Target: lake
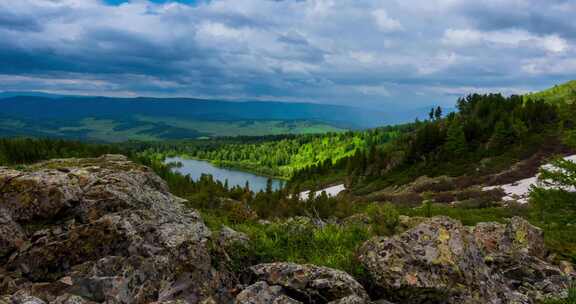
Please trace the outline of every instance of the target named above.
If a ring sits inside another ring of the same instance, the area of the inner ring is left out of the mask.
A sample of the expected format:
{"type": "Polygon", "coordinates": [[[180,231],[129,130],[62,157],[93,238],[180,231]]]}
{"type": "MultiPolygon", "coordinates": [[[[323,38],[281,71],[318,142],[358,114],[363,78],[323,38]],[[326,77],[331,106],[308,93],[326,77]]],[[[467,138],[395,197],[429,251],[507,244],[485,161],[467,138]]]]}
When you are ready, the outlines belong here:
{"type": "MultiPolygon", "coordinates": [[[[179,157],[169,157],[171,158],[166,158],[165,163],[179,162],[183,166],[173,168],[173,170],[184,175],[189,175],[194,180],[198,180],[202,174],[207,174],[212,175],[214,179],[222,182],[223,184],[227,179],[229,187],[238,186],[244,187],[247,181],[248,182],[252,191],[256,192],[265,191],[268,177],[258,175],[233,169],[222,168],[215,166],[210,162],[190,159],[186,159],[179,157]]],[[[283,181],[276,179],[272,179],[274,190],[281,189],[283,181]]]]}

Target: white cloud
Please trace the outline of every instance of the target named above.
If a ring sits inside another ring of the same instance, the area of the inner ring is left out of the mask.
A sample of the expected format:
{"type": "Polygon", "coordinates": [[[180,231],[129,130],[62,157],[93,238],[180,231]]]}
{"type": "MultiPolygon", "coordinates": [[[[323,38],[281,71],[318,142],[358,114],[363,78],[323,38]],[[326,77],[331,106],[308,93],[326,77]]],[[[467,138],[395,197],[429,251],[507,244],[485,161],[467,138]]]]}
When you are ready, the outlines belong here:
{"type": "Polygon", "coordinates": [[[379,29],[380,30],[384,32],[391,32],[403,30],[403,27],[401,23],[397,20],[390,17],[385,9],[376,9],[372,14],[376,23],[379,29]]]}
{"type": "Polygon", "coordinates": [[[357,61],[358,62],[364,64],[368,64],[375,63],[377,59],[375,54],[374,54],[370,52],[358,51],[354,51],[350,53],[350,57],[357,61]]]}
{"type": "Polygon", "coordinates": [[[536,47],[545,51],[555,53],[561,53],[566,51],[569,46],[567,41],[555,34],[542,36],[536,35],[524,30],[508,30],[485,32],[473,29],[454,29],[450,28],[445,31],[442,40],[444,44],[457,47],[467,47],[476,46],[482,44],[497,47],[536,47]]]}
{"type": "Polygon", "coordinates": [[[555,58],[553,59],[547,58],[530,59],[522,65],[522,70],[532,75],[576,75],[576,58],[555,58]]]}
{"type": "Polygon", "coordinates": [[[383,96],[388,97],[392,96],[391,92],[384,86],[380,85],[377,85],[373,86],[355,86],[354,89],[361,93],[361,94],[371,96],[383,96]]]}

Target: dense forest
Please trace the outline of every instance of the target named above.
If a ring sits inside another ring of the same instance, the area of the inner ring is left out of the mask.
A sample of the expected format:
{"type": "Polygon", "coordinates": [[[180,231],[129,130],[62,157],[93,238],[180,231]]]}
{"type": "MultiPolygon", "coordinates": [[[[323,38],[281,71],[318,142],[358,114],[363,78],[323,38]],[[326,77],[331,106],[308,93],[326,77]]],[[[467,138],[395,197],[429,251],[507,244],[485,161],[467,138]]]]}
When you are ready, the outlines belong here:
{"type": "Polygon", "coordinates": [[[13,165],[18,165],[27,164],[44,160],[56,158],[83,157],[94,157],[106,154],[127,154],[130,152],[117,146],[98,144],[90,144],[77,141],[72,141],[52,139],[16,138],[0,138],[0,166],[13,165]]]}
{"type": "Polygon", "coordinates": [[[443,118],[441,113],[438,109],[431,111],[429,120],[414,124],[414,132],[406,132],[386,145],[357,150],[355,154],[342,159],[334,165],[327,164],[310,167],[296,174],[290,184],[304,183],[323,175],[345,171],[346,181],[349,186],[359,188],[375,182],[380,187],[392,184],[400,184],[408,182],[422,175],[434,176],[443,175],[480,175],[505,169],[512,163],[533,154],[537,149],[551,145],[560,146],[573,135],[572,129],[576,122],[576,105],[567,103],[552,104],[542,100],[524,100],[522,96],[505,97],[499,94],[480,95],[476,94],[458,100],[458,112],[450,114],[443,118]]]}
{"type": "Polygon", "coordinates": [[[270,176],[285,178],[290,178],[298,172],[312,166],[326,163],[335,164],[341,159],[353,155],[358,151],[365,150],[369,147],[379,147],[397,137],[402,133],[410,131],[414,126],[408,125],[378,128],[365,131],[334,133],[319,135],[306,135],[226,138],[208,141],[204,140],[156,143],[140,143],[137,148],[145,155],[158,158],[167,155],[179,155],[192,158],[210,161],[219,166],[237,168],[270,176]]]}

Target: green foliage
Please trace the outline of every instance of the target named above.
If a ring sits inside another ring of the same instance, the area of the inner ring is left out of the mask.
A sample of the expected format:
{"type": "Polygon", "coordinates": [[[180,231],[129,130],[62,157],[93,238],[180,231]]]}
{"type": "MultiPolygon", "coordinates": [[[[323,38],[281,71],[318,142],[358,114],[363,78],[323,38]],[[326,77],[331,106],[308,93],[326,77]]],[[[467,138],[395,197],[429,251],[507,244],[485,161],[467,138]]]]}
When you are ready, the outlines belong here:
{"type": "Polygon", "coordinates": [[[544,100],[550,103],[572,103],[576,101],[576,79],[563,84],[554,86],[555,87],[539,92],[525,95],[524,98],[525,101],[534,100],[544,100]]]}
{"type": "Polygon", "coordinates": [[[208,142],[203,140],[170,143],[142,144],[138,147],[144,154],[181,155],[192,158],[210,161],[219,166],[237,168],[270,176],[285,178],[289,178],[297,174],[301,178],[308,177],[307,173],[309,168],[313,170],[338,164],[339,160],[352,155],[357,151],[366,149],[371,146],[378,146],[386,143],[398,136],[404,127],[389,127],[366,131],[335,133],[330,133],[322,135],[307,135],[252,138],[238,138],[220,139],[208,142]]]}
{"type": "Polygon", "coordinates": [[[576,261],[576,193],[568,191],[576,186],[576,163],[562,158],[558,158],[552,161],[551,165],[542,170],[539,178],[542,184],[549,187],[532,187],[530,195],[530,203],[534,214],[534,218],[539,224],[547,229],[547,245],[553,248],[559,249],[560,255],[576,261]]]}
{"type": "Polygon", "coordinates": [[[366,208],[366,212],[371,219],[373,224],[373,231],[378,235],[387,236],[394,235],[400,222],[399,217],[400,215],[395,206],[389,203],[381,204],[377,203],[373,203],[366,208]]]}
{"type": "Polygon", "coordinates": [[[459,124],[454,122],[450,124],[447,133],[447,137],[446,142],[444,146],[446,153],[455,157],[462,157],[467,151],[467,143],[466,138],[463,127],[459,124]]]}
{"type": "Polygon", "coordinates": [[[330,225],[321,228],[315,228],[311,226],[300,226],[294,227],[279,223],[263,225],[247,223],[242,225],[235,226],[234,228],[249,235],[251,245],[248,250],[237,252],[232,258],[237,261],[237,264],[250,265],[267,262],[286,261],[298,263],[309,263],[343,270],[358,277],[364,275],[363,269],[356,261],[354,257],[357,248],[371,236],[365,227],[330,225]]]}
{"type": "Polygon", "coordinates": [[[572,148],[576,148],[576,130],[569,130],[565,132],[563,140],[566,145],[572,147],[572,148]]]}
{"type": "Polygon", "coordinates": [[[126,154],[128,151],[109,145],[104,145],[90,144],[74,141],[70,141],[50,139],[14,138],[0,139],[0,166],[26,164],[54,158],[83,157],[96,157],[105,154],[126,154]]]}
{"type": "MultiPolygon", "coordinates": [[[[338,164],[321,168],[320,172],[327,172],[334,176],[339,172],[345,172],[345,181],[355,194],[371,192],[388,186],[405,184],[423,175],[432,177],[442,175],[456,176],[473,175],[479,176],[495,173],[508,168],[511,163],[531,156],[541,147],[549,145],[558,145],[562,132],[568,134],[570,126],[575,126],[576,107],[562,109],[562,114],[558,106],[537,100],[524,101],[521,96],[505,97],[499,94],[478,95],[474,94],[458,100],[458,112],[449,114],[445,119],[436,118],[435,110],[430,112],[432,120],[414,123],[411,128],[381,147],[372,147],[358,151],[338,164]]],[[[306,183],[299,178],[298,182],[306,183]]]]}
{"type": "Polygon", "coordinates": [[[549,186],[563,187],[567,188],[572,187],[576,187],[576,162],[569,160],[561,158],[557,158],[551,162],[552,168],[545,169],[541,170],[540,175],[540,181],[549,186]]]}

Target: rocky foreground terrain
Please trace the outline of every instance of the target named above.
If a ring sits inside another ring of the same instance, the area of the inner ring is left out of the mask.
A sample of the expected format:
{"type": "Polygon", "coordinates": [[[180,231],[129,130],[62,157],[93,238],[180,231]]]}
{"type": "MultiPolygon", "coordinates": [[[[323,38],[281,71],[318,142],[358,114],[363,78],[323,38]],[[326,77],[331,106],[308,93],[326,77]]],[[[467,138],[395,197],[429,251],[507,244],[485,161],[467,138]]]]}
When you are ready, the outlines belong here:
{"type": "Polygon", "coordinates": [[[542,231],[520,218],[512,218],[508,224],[484,223],[469,228],[447,217],[438,217],[424,220],[405,232],[390,238],[379,237],[367,241],[358,251],[358,260],[368,272],[371,281],[363,285],[345,272],[318,266],[282,262],[254,265],[237,274],[227,265],[226,250],[232,242],[250,243],[246,236],[227,228],[213,235],[197,212],[183,206],[183,200],[170,194],[164,181],[147,168],[133,163],[121,156],[109,155],[95,159],[69,159],[48,161],[19,170],[0,167],[0,303],[214,303],[456,303],[538,303],[540,299],[565,296],[568,285],[575,276],[572,266],[567,263],[554,264],[544,247],[542,231]]]}

